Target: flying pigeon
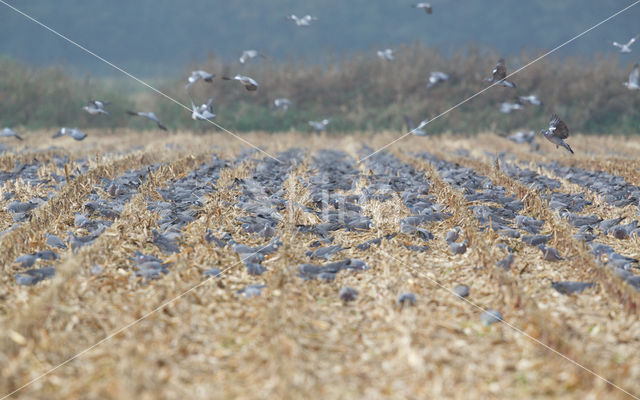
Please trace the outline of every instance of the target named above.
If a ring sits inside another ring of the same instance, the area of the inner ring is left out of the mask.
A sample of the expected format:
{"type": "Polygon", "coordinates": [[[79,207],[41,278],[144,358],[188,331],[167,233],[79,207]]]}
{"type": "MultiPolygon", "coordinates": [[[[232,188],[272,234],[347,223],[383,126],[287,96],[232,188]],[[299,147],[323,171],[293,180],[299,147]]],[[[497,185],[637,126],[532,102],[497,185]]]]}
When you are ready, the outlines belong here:
{"type": "Polygon", "coordinates": [[[239,62],[242,64],[246,63],[248,60],[257,57],[267,58],[264,55],[255,50],[244,50],[240,58],[239,57],[239,62]]]}
{"type": "Polygon", "coordinates": [[[393,52],[393,50],[388,48],[386,49],[377,51],[377,56],[381,59],[390,61],[394,59],[393,52]]]}
{"type": "Polygon", "coordinates": [[[628,89],[633,90],[640,90],[640,66],[637,62],[629,76],[628,81],[623,83],[628,89]]]}
{"type": "Polygon", "coordinates": [[[212,97],[205,103],[197,107],[191,99],[192,115],[192,119],[197,120],[209,120],[215,118],[217,114],[213,114],[212,105],[214,98],[212,97]]]}
{"type": "Polygon", "coordinates": [[[77,128],[70,129],[65,127],[62,127],[59,131],[52,136],[52,138],[57,138],[63,136],[69,136],[76,140],[76,141],[80,141],[86,138],[88,136],[77,128]]]}
{"type": "Polygon", "coordinates": [[[302,17],[298,17],[295,15],[291,15],[286,17],[287,20],[293,20],[296,24],[298,26],[310,26],[312,21],[318,20],[318,18],[317,17],[313,17],[309,15],[306,15],[302,17]]]}
{"type": "Polygon", "coordinates": [[[516,143],[527,143],[531,144],[534,141],[535,137],[535,132],[533,131],[519,131],[515,133],[506,138],[516,143]]]}
{"type": "Polygon", "coordinates": [[[233,77],[234,78],[228,77],[222,77],[223,80],[236,80],[242,83],[248,91],[256,91],[259,85],[258,84],[255,80],[247,76],[242,75],[238,74],[233,77]]]}
{"type": "Polygon", "coordinates": [[[330,122],[330,119],[324,119],[320,121],[308,121],[308,124],[318,132],[323,131],[325,131],[327,126],[330,122]]]}
{"type": "Polygon", "coordinates": [[[432,11],[432,6],[428,3],[424,2],[420,2],[420,3],[413,4],[412,7],[415,8],[424,9],[424,11],[428,14],[432,14],[433,10],[432,11]]]}
{"type": "Polygon", "coordinates": [[[447,81],[451,77],[447,74],[439,71],[434,71],[430,73],[429,81],[427,84],[427,89],[429,89],[441,82],[447,81]]]}
{"type": "Polygon", "coordinates": [[[13,129],[6,127],[1,130],[0,131],[0,137],[14,137],[18,139],[19,140],[23,140],[13,129]]]}
{"type": "Polygon", "coordinates": [[[100,114],[104,114],[109,115],[109,113],[108,112],[104,110],[104,107],[109,104],[109,102],[97,100],[92,100],[90,99],[87,104],[87,105],[83,107],[83,110],[92,115],[100,114]]]}
{"type": "Polygon", "coordinates": [[[532,95],[524,96],[520,96],[519,98],[521,102],[524,102],[529,103],[533,105],[539,106],[543,104],[542,103],[535,94],[530,94],[532,95]]]}
{"type": "Polygon", "coordinates": [[[514,103],[504,102],[499,104],[499,111],[502,113],[508,114],[515,110],[520,110],[524,107],[519,103],[514,103]]]}
{"type": "Polygon", "coordinates": [[[282,109],[284,113],[285,112],[286,112],[291,105],[291,101],[287,98],[276,98],[274,101],[274,107],[277,109],[282,109]]]}
{"type": "Polygon", "coordinates": [[[548,130],[541,130],[541,132],[545,137],[548,140],[556,145],[556,147],[561,146],[568,150],[571,154],[575,154],[574,153],[570,146],[563,139],[569,138],[569,129],[567,125],[564,121],[560,120],[557,114],[554,114],[549,122],[549,126],[548,130]]]}
{"type": "Polygon", "coordinates": [[[637,36],[632,38],[625,44],[621,44],[617,42],[612,42],[613,46],[620,48],[620,52],[623,53],[628,53],[632,52],[630,47],[640,36],[640,35],[637,36]]]}
{"type": "Polygon", "coordinates": [[[492,77],[488,78],[484,78],[486,82],[496,83],[503,86],[511,88],[516,88],[516,85],[512,82],[506,80],[507,74],[507,70],[505,64],[505,60],[501,57],[492,72],[492,77]]]}
{"type": "Polygon", "coordinates": [[[156,123],[159,129],[167,131],[167,128],[161,124],[159,120],[156,115],[152,112],[137,112],[129,111],[128,109],[127,114],[135,116],[139,116],[147,119],[152,121],[156,123]]]}
{"type": "Polygon", "coordinates": [[[409,117],[405,115],[404,118],[408,128],[410,133],[417,136],[426,136],[427,134],[421,129],[428,124],[429,120],[428,119],[422,120],[418,126],[415,125],[415,124],[409,117]]]}
{"type": "Polygon", "coordinates": [[[215,76],[215,75],[202,70],[196,70],[191,72],[191,75],[187,78],[188,82],[185,86],[185,89],[187,89],[201,79],[202,79],[207,82],[212,82],[212,81],[215,76]]]}

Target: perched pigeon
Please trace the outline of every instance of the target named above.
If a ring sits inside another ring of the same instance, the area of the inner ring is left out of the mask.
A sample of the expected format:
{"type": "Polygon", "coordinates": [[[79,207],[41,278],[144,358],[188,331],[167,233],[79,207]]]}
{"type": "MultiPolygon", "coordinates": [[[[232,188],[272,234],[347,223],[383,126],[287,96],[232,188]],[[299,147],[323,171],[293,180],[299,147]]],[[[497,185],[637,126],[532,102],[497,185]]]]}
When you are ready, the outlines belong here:
{"type": "Polygon", "coordinates": [[[623,83],[624,86],[631,90],[640,90],[640,66],[637,62],[629,76],[628,81],[623,83]]]}
{"type": "Polygon", "coordinates": [[[224,80],[236,80],[240,82],[248,91],[256,91],[259,85],[253,78],[243,75],[238,74],[233,77],[227,77],[225,76],[221,78],[224,80]]]}
{"type": "Polygon", "coordinates": [[[339,294],[339,297],[341,301],[347,302],[354,301],[356,298],[358,293],[356,290],[349,287],[344,287],[340,290],[339,294]]]}
{"type": "Polygon", "coordinates": [[[455,287],[453,291],[455,295],[459,297],[460,298],[464,298],[469,296],[470,292],[470,288],[466,285],[460,284],[455,287]]]}
{"type": "Polygon", "coordinates": [[[434,71],[430,73],[429,80],[427,84],[426,88],[429,89],[441,82],[447,81],[451,78],[448,74],[438,71],[434,71]]]}
{"type": "Polygon", "coordinates": [[[70,129],[65,127],[62,127],[59,131],[52,136],[52,138],[57,138],[63,136],[69,136],[76,140],[76,141],[80,141],[86,138],[88,136],[77,128],[70,129]]]}
{"type": "Polygon", "coordinates": [[[426,136],[427,134],[421,129],[424,128],[429,122],[428,118],[422,121],[416,126],[414,122],[407,116],[405,114],[404,118],[408,128],[409,132],[410,133],[417,136],[426,136]]]}
{"type": "Polygon", "coordinates": [[[134,116],[139,116],[147,119],[152,121],[156,123],[159,129],[166,131],[167,131],[167,128],[161,124],[161,123],[157,117],[153,112],[141,112],[127,111],[127,114],[134,116]]]}
{"type": "Polygon", "coordinates": [[[212,82],[212,81],[215,76],[215,75],[202,70],[194,70],[196,71],[192,71],[190,75],[187,79],[188,81],[186,85],[185,84],[185,89],[187,89],[201,79],[202,79],[207,82],[212,82]]]}
{"type": "Polygon", "coordinates": [[[541,132],[545,137],[548,140],[556,145],[556,147],[561,146],[563,147],[572,154],[574,154],[574,152],[569,145],[563,139],[569,138],[569,129],[566,123],[559,118],[557,114],[554,114],[550,120],[548,130],[541,130],[541,132]]]}
{"type": "Polygon", "coordinates": [[[284,112],[286,112],[291,105],[291,101],[287,98],[278,98],[274,99],[274,106],[276,109],[280,109],[284,112]]]}
{"type": "Polygon", "coordinates": [[[560,261],[566,259],[559,255],[558,250],[552,247],[548,247],[542,244],[539,244],[538,247],[542,252],[543,254],[543,258],[547,261],[555,262],[556,261],[560,261]]]}
{"type": "Polygon", "coordinates": [[[505,270],[510,270],[514,260],[514,256],[512,253],[508,255],[504,259],[500,260],[496,263],[497,266],[502,268],[505,270]]]}
{"type": "Polygon", "coordinates": [[[381,59],[390,61],[394,59],[393,52],[393,50],[388,48],[386,49],[377,51],[377,56],[381,59]]]}
{"type": "Polygon", "coordinates": [[[455,255],[463,254],[466,252],[467,248],[467,241],[465,240],[461,243],[450,243],[450,252],[455,255]]]}
{"type": "Polygon", "coordinates": [[[0,131],[0,137],[14,137],[18,139],[19,140],[23,140],[13,129],[6,127],[1,130],[0,131]]]}
{"type": "Polygon", "coordinates": [[[324,119],[320,121],[308,121],[308,123],[312,128],[318,132],[325,131],[327,126],[330,122],[330,119],[324,119]]]}
{"type": "Polygon", "coordinates": [[[625,44],[621,44],[615,41],[611,44],[614,46],[619,48],[621,53],[628,53],[632,52],[630,47],[640,36],[640,35],[637,36],[632,38],[625,44]]]}
{"type": "Polygon", "coordinates": [[[430,3],[422,2],[414,4],[411,6],[414,8],[424,9],[424,11],[428,14],[432,14],[433,11],[431,6],[430,3]]]}
{"type": "Polygon", "coordinates": [[[310,16],[311,15],[306,15],[302,17],[298,17],[295,15],[291,15],[286,17],[287,20],[291,20],[295,22],[297,26],[310,26],[312,21],[314,21],[318,20],[318,18],[310,16]]]}
{"type": "Polygon", "coordinates": [[[398,296],[397,302],[399,306],[403,307],[407,305],[410,306],[414,306],[416,301],[416,296],[412,293],[403,293],[398,296]]]}
{"type": "Polygon", "coordinates": [[[244,50],[240,58],[239,57],[239,62],[242,64],[246,63],[248,60],[257,57],[267,58],[264,55],[255,50],[244,50]]]}
{"type": "Polygon", "coordinates": [[[580,293],[586,289],[595,286],[595,283],[591,282],[581,282],[563,281],[558,282],[552,282],[550,286],[560,293],[567,295],[576,293],[580,293]]]}
{"type": "Polygon", "coordinates": [[[461,231],[461,227],[456,226],[456,227],[449,231],[445,234],[445,239],[448,243],[452,243],[458,240],[461,231]]]}
{"type": "Polygon", "coordinates": [[[502,321],[502,315],[499,311],[495,310],[486,310],[480,317],[481,320],[484,325],[491,325],[494,323],[502,321]]]}
{"type": "Polygon", "coordinates": [[[46,244],[52,247],[54,247],[62,249],[66,249],[67,245],[58,237],[54,235],[46,233],[45,235],[46,239],[46,244]]]}
{"type": "Polygon", "coordinates": [[[492,77],[488,78],[484,78],[486,82],[496,83],[503,86],[511,88],[516,88],[516,85],[512,82],[506,80],[507,74],[507,70],[505,64],[505,60],[501,58],[492,72],[492,77]]]}

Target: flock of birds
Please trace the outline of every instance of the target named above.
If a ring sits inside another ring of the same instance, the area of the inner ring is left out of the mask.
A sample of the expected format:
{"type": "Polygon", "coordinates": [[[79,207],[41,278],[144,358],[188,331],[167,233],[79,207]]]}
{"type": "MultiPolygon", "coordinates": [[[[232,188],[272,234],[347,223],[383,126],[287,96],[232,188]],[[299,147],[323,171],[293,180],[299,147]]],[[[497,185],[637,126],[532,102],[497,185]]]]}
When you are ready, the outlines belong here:
{"type": "MultiPolygon", "coordinates": [[[[540,131],[543,136],[557,147],[562,147],[572,154],[574,153],[570,146],[564,140],[568,138],[570,130],[567,125],[557,114],[553,114],[549,122],[548,128],[540,131]]],[[[490,77],[484,79],[485,82],[511,89],[518,88],[515,83],[507,79],[508,75],[505,60],[501,57],[493,70],[490,77]]],[[[518,96],[516,102],[504,102],[499,104],[499,111],[506,114],[514,111],[523,109],[526,103],[539,107],[542,103],[534,93],[526,96],[518,96]]],[[[216,117],[213,108],[213,98],[209,98],[206,102],[198,106],[191,100],[192,120],[210,120],[216,117]]],[[[237,74],[233,76],[222,76],[222,80],[239,82],[248,91],[256,91],[259,87],[258,81],[246,75],[237,74]]],[[[185,87],[187,91],[199,81],[212,82],[216,75],[203,70],[193,70],[188,78],[185,87]]],[[[83,109],[91,115],[110,114],[104,109],[110,102],[90,99],[83,109]]],[[[406,114],[404,118],[410,134],[421,136],[428,135],[423,129],[431,120],[426,119],[416,125],[406,114]]],[[[640,90],[640,67],[636,62],[624,86],[631,90],[640,90]]],[[[168,130],[154,113],[146,111],[142,112],[128,110],[126,114],[144,118],[156,124],[160,130],[168,130]]],[[[62,127],[52,138],[67,136],[79,141],[84,139],[87,135],[78,129],[62,127]]],[[[518,143],[528,143],[534,147],[535,132],[519,131],[507,138],[518,143]]],[[[439,71],[432,71],[430,75],[426,87],[429,89],[450,79],[449,74],[439,71]]],[[[286,16],[286,20],[292,21],[299,27],[308,27],[319,18],[309,15],[299,17],[293,14],[286,16]]],[[[244,50],[239,58],[240,64],[245,64],[251,59],[258,57],[267,58],[256,50],[244,50]]],[[[619,48],[620,53],[631,53],[631,47],[640,36],[639,34],[623,44],[614,41],[613,46],[619,48]]],[[[287,98],[277,98],[272,102],[275,109],[286,112],[292,104],[291,100],[287,98]]],[[[325,131],[331,120],[327,118],[317,121],[308,121],[309,126],[318,132],[325,131]]],[[[383,60],[390,61],[394,60],[394,51],[388,48],[383,50],[377,50],[377,56],[383,60]]],[[[426,14],[433,14],[433,7],[429,3],[421,2],[412,5],[413,8],[424,10],[426,14]]],[[[13,129],[6,127],[0,131],[0,137],[14,137],[23,140],[13,129]]]]}

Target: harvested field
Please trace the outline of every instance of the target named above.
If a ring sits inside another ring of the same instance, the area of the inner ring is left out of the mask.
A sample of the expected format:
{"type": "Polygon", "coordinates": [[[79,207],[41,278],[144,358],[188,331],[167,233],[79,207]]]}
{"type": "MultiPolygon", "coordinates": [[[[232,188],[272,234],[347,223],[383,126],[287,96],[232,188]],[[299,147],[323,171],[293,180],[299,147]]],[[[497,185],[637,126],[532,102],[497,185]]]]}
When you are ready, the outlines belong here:
{"type": "Polygon", "coordinates": [[[90,131],[82,143],[66,138],[51,142],[47,132],[28,132],[21,143],[4,140],[0,157],[0,263],[0,394],[24,398],[399,398],[629,398],[640,394],[640,229],[640,138],[571,136],[574,157],[540,139],[539,152],[489,133],[476,136],[409,137],[359,162],[400,135],[397,131],[376,135],[249,134],[241,136],[280,161],[223,134],[90,131]],[[558,250],[558,260],[538,244],[558,250]],[[446,238],[457,227],[457,239],[446,238]]]}

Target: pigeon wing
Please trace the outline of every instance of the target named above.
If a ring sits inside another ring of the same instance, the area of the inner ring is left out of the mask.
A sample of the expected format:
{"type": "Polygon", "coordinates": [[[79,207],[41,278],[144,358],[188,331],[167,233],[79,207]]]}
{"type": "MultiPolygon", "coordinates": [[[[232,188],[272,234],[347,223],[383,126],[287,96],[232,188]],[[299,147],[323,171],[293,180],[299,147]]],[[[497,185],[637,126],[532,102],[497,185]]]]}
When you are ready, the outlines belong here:
{"type": "Polygon", "coordinates": [[[636,63],[633,70],[632,71],[629,76],[629,82],[631,83],[635,83],[637,86],[640,82],[640,64],[636,63]]]}
{"type": "Polygon", "coordinates": [[[560,120],[558,116],[555,113],[550,122],[550,129],[553,133],[553,136],[557,137],[561,139],[565,139],[569,137],[569,129],[567,125],[564,121],[560,120]]]}
{"type": "Polygon", "coordinates": [[[503,60],[501,60],[496,66],[493,71],[493,80],[495,81],[499,81],[505,79],[507,75],[507,72],[506,67],[503,60]]]}

